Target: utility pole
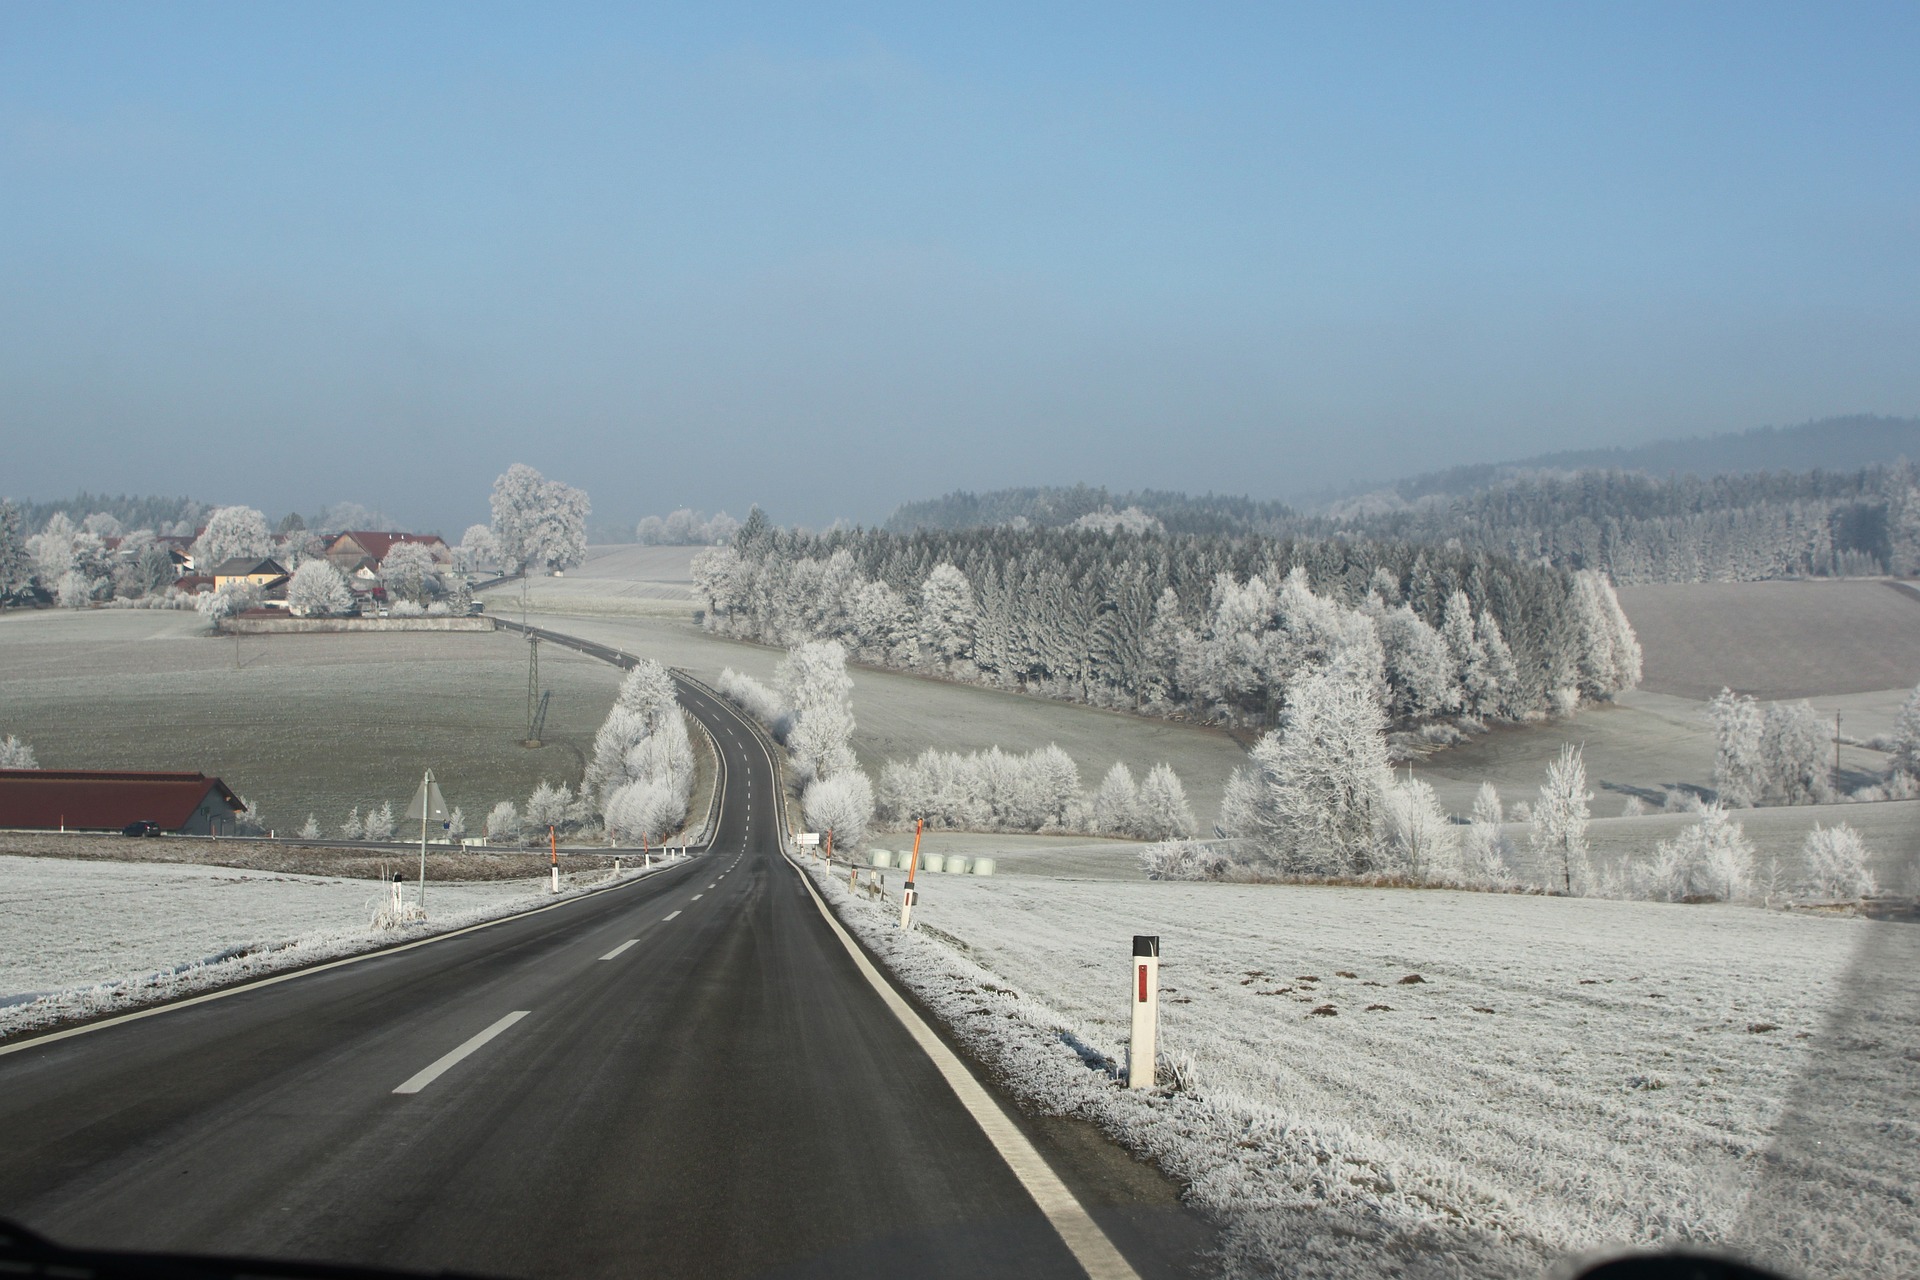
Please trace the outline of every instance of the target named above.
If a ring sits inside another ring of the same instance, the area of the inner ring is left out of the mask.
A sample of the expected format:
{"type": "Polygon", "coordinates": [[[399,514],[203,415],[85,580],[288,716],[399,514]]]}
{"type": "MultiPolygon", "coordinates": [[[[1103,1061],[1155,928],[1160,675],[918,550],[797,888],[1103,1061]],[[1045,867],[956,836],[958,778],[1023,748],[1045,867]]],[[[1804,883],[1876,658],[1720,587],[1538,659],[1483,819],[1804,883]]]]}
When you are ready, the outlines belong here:
{"type": "Polygon", "coordinates": [[[1841,733],[1841,712],[1837,709],[1834,714],[1833,759],[1833,768],[1832,785],[1836,795],[1841,789],[1840,741],[1841,733]]]}

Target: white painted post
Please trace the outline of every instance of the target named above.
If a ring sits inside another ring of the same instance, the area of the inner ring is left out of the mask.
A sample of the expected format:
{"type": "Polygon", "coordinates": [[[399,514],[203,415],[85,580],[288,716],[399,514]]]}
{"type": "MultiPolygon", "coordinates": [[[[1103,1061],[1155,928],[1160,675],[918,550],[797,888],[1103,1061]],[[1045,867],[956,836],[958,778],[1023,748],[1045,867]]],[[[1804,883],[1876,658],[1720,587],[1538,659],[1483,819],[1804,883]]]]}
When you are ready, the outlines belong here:
{"type": "Polygon", "coordinates": [[[1136,935],[1133,940],[1130,992],[1132,1007],[1132,1020],[1128,1068],[1128,1087],[1135,1089],[1152,1088],[1155,1082],[1158,1003],[1157,983],[1160,943],[1159,936],[1136,935]]]}
{"type": "Polygon", "coordinates": [[[910,929],[912,910],[917,896],[917,892],[913,881],[908,881],[904,887],[900,924],[899,928],[903,931],[910,929]]]}

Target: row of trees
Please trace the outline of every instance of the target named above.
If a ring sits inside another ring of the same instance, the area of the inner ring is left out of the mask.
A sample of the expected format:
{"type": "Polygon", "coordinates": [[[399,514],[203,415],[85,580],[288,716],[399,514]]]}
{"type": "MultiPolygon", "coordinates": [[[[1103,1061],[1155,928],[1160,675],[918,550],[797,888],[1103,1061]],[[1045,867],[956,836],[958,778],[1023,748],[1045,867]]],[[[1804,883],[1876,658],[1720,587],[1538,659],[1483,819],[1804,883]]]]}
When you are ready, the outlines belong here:
{"type": "Polygon", "coordinates": [[[680,508],[663,517],[651,515],[641,518],[635,529],[636,541],[644,545],[698,546],[718,546],[730,542],[742,523],[723,511],[707,517],[689,508],[680,508]]]}
{"type": "Polygon", "coordinates": [[[1116,763],[1090,797],[1082,786],[1079,766],[1055,743],[1026,754],[1008,753],[997,747],[969,754],[928,749],[915,759],[889,761],[882,769],[878,789],[878,812],[883,820],[901,826],[923,818],[929,826],[982,831],[1081,832],[1157,840],[1192,836],[1198,828],[1181,781],[1166,763],[1155,765],[1141,786],[1124,763],[1116,763]]]}
{"type": "Polygon", "coordinates": [[[1089,702],[1247,723],[1273,723],[1293,681],[1310,670],[1337,666],[1363,685],[1397,723],[1461,715],[1516,719],[1570,709],[1582,699],[1607,699],[1639,680],[1641,651],[1609,581],[1594,572],[1568,573],[1491,556],[1392,543],[1282,542],[1071,531],[998,529],[910,535],[845,530],[817,536],[774,529],[756,509],[731,547],[697,555],[693,570],[705,627],[774,644],[831,637],[870,662],[938,671],[956,678],[1089,702]]]}

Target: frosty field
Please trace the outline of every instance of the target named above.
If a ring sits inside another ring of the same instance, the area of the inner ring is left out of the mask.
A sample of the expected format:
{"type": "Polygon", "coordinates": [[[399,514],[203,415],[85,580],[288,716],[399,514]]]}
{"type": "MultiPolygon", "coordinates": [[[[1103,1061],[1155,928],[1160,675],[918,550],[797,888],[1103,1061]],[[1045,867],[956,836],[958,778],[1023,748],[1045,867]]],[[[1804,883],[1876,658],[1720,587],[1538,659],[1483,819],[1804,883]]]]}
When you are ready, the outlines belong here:
{"type": "Polygon", "coordinates": [[[1191,1186],[1193,1198],[1227,1223],[1230,1273],[1307,1275],[1537,1275],[1561,1253],[1613,1244],[1688,1241],[1742,1245],[1802,1274],[1901,1276],[1920,1269],[1910,1198],[1920,1170],[1914,1114],[1920,1099],[1920,928],[1729,908],[1343,888],[1102,883],[929,877],[916,918],[930,929],[902,939],[895,906],[850,901],[837,879],[827,889],[864,935],[983,1058],[1035,1106],[1092,1118],[1191,1186]],[[1176,1086],[1150,1097],[1117,1089],[1104,1062],[1125,1057],[1129,939],[1136,932],[1162,937],[1162,1064],[1178,1067],[1176,1086]]]}
{"type": "MultiPolygon", "coordinates": [[[[584,563],[566,571],[565,578],[535,577],[526,584],[529,608],[541,612],[569,612],[598,615],[687,617],[692,607],[690,563],[701,547],[612,544],[590,546],[584,563]]],[[[509,617],[518,617],[522,585],[515,580],[484,594],[490,611],[509,617]]]]}
{"type": "Polygon", "coordinates": [[[1920,684],[1920,600],[1885,580],[1814,580],[1735,583],[1672,583],[1621,588],[1619,596],[1645,650],[1643,689],[1698,700],[1708,699],[1724,685],[1766,700],[1864,692],[1920,684]]]}
{"type": "Polygon", "coordinates": [[[540,654],[541,685],[553,691],[542,750],[519,748],[525,725],[526,645],[513,634],[348,634],[215,638],[195,613],[157,611],[14,611],[0,616],[0,730],[31,742],[45,768],[198,770],[218,776],[262,809],[269,824],[286,834],[315,812],[330,835],[351,806],[390,801],[402,811],[423,768],[433,768],[450,803],[462,806],[472,827],[498,798],[524,799],[541,779],[577,783],[595,732],[613,700],[621,673],[605,664],[551,645],[540,654]]]}
{"type": "MultiPolygon", "coordinates": [[[[97,862],[0,855],[0,1036],[90,1014],[124,1009],[468,924],[554,900],[545,877],[428,886],[429,923],[399,931],[374,931],[369,922],[385,887],[365,880],[255,872],[190,864],[97,862]]],[[[562,875],[566,893],[579,892],[610,881],[611,872],[598,864],[562,875]]]]}

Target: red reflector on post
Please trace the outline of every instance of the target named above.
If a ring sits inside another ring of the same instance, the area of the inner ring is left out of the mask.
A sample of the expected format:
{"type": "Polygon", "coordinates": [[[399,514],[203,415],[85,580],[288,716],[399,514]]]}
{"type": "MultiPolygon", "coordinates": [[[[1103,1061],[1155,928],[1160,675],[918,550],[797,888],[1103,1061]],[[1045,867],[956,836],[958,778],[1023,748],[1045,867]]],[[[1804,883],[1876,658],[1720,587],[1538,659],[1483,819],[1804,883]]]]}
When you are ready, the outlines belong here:
{"type": "Polygon", "coordinates": [[[1137,1000],[1144,1003],[1148,997],[1147,985],[1148,985],[1147,969],[1146,965],[1137,965],[1138,991],[1137,1000]]]}

